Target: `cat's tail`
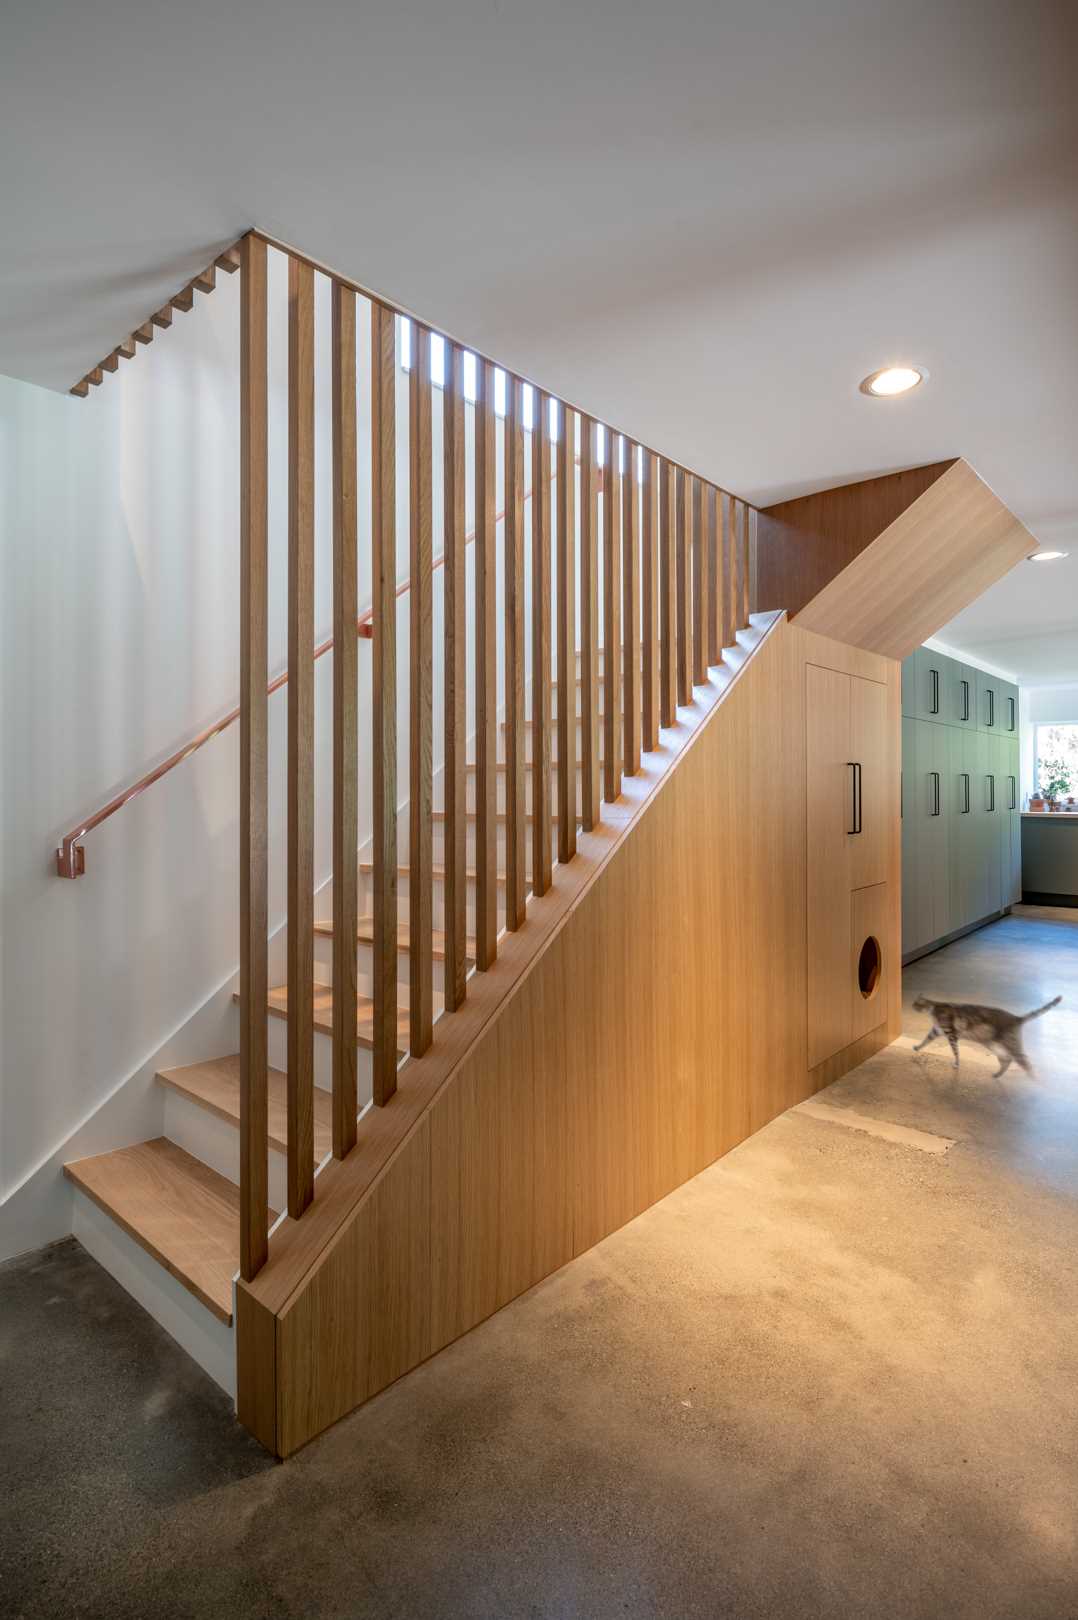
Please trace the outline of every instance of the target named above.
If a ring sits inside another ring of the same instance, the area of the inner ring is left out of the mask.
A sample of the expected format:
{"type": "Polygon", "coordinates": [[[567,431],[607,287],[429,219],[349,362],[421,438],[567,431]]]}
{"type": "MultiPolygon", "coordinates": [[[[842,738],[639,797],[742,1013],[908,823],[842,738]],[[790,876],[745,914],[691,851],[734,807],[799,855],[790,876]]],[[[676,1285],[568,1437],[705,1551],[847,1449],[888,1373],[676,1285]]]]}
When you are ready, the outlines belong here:
{"type": "Polygon", "coordinates": [[[1040,1016],[1053,1008],[1060,1003],[1062,999],[1061,994],[1057,996],[1039,1008],[1021,1016],[1019,1022],[1024,1023],[1040,1016]]]}

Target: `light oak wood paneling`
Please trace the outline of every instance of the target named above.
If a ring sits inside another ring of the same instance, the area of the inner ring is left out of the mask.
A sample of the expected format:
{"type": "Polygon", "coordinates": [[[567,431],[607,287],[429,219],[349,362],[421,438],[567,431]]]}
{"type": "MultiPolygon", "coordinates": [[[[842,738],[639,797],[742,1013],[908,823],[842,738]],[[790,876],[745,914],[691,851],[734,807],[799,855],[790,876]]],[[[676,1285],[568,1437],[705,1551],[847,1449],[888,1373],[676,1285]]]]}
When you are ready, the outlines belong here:
{"type": "Polygon", "coordinates": [[[268,660],[267,629],[267,323],[265,244],[247,235],[242,243],[241,328],[240,764],[240,991],[241,1141],[240,1267],[243,1278],[250,1281],[264,1264],[268,1253],[267,1082],[267,863],[268,798],[267,707],[268,660]]]}
{"type": "Polygon", "coordinates": [[[768,507],[759,513],[756,541],[756,576],[759,608],[766,612],[782,606],[793,617],[955,463],[946,461],[829,489],[768,507]]]}
{"type": "Polygon", "coordinates": [[[576,850],[577,786],[575,721],[577,688],[575,567],[576,535],[575,467],[576,413],[562,405],[557,454],[557,581],[558,605],[557,630],[558,844],[558,861],[564,864],[571,859],[576,850]]]}
{"type": "MultiPolygon", "coordinates": [[[[897,660],[905,657],[1037,546],[1031,535],[965,461],[958,460],[947,467],[800,610],[797,621],[806,628],[897,660]]],[[[764,558],[763,540],[758,536],[757,555],[764,558]]],[[[926,476],[936,469],[919,469],[926,476]]]]}
{"type": "Polygon", "coordinates": [[[432,1040],[432,881],[433,847],[432,735],[433,715],[431,383],[431,335],[428,329],[414,323],[412,364],[409,380],[410,434],[410,579],[409,604],[410,681],[409,898],[410,948],[409,969],[409,1020],[411,1053],[420,1057],[432,1040]]]}
{"type": "Polygon", "coordinates": [[[546,893],[551,883],[552,833],[550,780],[551,742],[551,461],[549,432],[550,396],[533,391],[531,544],[532,640],[532,753],[539,770],[532,772],[532,887],[537,898],[546,893]]]}
{"type": "Polygon", "coordinates": [[[445,929],[444,991],[446,1011],[455,1011],[465,1000],[467,969],[466,924],[467,893],[466,878],[466,762],[467,734],[466,671],[467,641],[466,610],[466,503],[464,385],[464,357],[462,349],[446,343],[443,436],[444,529],[443,534],[444,741],[445,760],[443,774],[445,877],[443,894],[445,929]]]}
{"type": "Polygon", "coordinates": [[[314,1272],[280,1302],[278,1336],[278,1446],[288,1450],[687,1178],[777,1113],[810,1094],[805,1047],[805,884],[803,659],[797,633],[781,625],[759,649],[620,840],[611,828],[580,836],[583,866],[593,844],[610,852],[570,903],[484,1031],[461,1051],[445,1081],[415,1064],[415,1086],[430,1097],[359,1201],[314,1257],[314,1272]],[[791,761],[790,794],[745,803],[753,782],[763,783],[776,747],[791,761]],[[746,917],[767,917],[768,951],[744,950],[746,917]],[[400,1254],[387,1254],[377,1231],[391,1208],[400,1254]],[[392,1268],[388,1283],[371,1272],[374,1265],[392,1268]]]}
{"type": "Polygon", "coordinates": [[[809,663],[805,673],[805,690],[808,772],[807,841],[813,857],[808,865],[807,905],[810,918],[808,973],[808,1063],[811,1068],[850,1041],[850,888],[848,848],[852,824],[853,776],[850,766],[850,677],[832,669],[809,663]]]}
{"type": "Polygon", "coordinates": [[[487,971],[497,955],[496,816],[497,701],[496,638],[496,431],[493,364],[477,363],[474,420],[474,492],[476,533],[474,563],[475,611],[474,615],[475,661],[476,771],[475,775],[477,892],[476,897],[477,969],[487,971]]]}
{"type": "Polygon", "coordinates": [[[606,455],[603,490],[603,796],[609,802],[616,801],[621,791],[622,763],[622,615],[621,578],[622,478],[619,468],[621,438],[608,430],[606,436],[606,455]]]}
{"type": "Polygon", "coordinates": [[[357,1055],[356,1026],[357,958],[353,943],[358,921],[356,854],[358,847],[358,641],[353,631],[358,619],[357,530],[356,296],[335,280],[332,291],[333,554],[334,653],[333,658],[333,982],[340,992],[334,1003],[332,1071],[333,1119],[333,1152],[343,1158],[355,1144],[357,1105],[357,1055]]]}
{"type": "Polygon", "coordinates": [[[599,766],[600,726],[598,702],[599,678],[599,656],[597,530],[598,517],[597,476],[598,425],[592,418],[581,417],[579,564],[581,791],[581,825],[589,832],[599,821],[601,783],[599,766]]]}
{"type": "Polygon", "coordinates": [[[708,664],[716,667],[721,659],[723,646],[722,579],[721,505],[722,499],[721,493],[713,486],[709,486],[707,495],[708,505],[708,555],[707,564],[709,583],[706,612],[707,626],[708,664]]]}
{"type": "Polygon", "coordinates": [[[397,695],[396,626],[396,446],[395,413],[396,354],[395,317],[376,302],[371,305],[372,582],[374,615],[372,647],[373,905],[375,942],[372,950],[374,991],[372,1080],[374,1104],[384,1106],[396,1090],[398,1019],[396,931],[397,921],[397,695]]]}
{"type": "Polygon", "coordinates": [[[642,722],[641,743],[644,751],[654,751],[658,743],[659,717],[659,678],[660,674],[658,552],[660,527],[659,520],[659,461],[653,453],[644,450],[642,459],[641,500],[642,686],[642,722]]]}
{"type": "Polygon", "coordinates": [[[524,757],[525,749],[524,710],[525,666],[524,621],[525,591],[524,562],[524,472],[523,383],[508,375],[506,379],[505,456],[505,544],[504,655],[506,735],[505,912],[507,930],[516,931],[525,921],[525,843],[526,825],[524,757]]]}

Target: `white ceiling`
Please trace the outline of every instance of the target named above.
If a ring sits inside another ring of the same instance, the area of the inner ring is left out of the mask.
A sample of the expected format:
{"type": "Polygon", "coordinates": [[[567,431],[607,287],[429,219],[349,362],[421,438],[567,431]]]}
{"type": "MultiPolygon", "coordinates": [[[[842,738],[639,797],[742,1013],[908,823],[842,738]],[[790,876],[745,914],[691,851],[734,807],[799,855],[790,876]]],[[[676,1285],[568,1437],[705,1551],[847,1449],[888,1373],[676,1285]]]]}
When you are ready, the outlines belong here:
{"type": "MultiPolygon", "coordinates": [[[[225,244],[254,222],[760,504],[832,483],[963,454],[1044,543],[1078,549],[1074,384],[1078,369],[1078,6],[1071,0],[601,0],[385,0],[381,6],[294,0],[40,0],[6,8],[0,36],[0,372],[65,389],[225,244]],[[863,375],[894,360],[928,366],[931,380],[906,400],[869,401],[856,391],[863,375]]],[[[1047,623],[1078,638],[1078,583],[1072,558],[1059,569],[1026,567],[947,628],[946,636],[1043,642],[1047,623]]]]}

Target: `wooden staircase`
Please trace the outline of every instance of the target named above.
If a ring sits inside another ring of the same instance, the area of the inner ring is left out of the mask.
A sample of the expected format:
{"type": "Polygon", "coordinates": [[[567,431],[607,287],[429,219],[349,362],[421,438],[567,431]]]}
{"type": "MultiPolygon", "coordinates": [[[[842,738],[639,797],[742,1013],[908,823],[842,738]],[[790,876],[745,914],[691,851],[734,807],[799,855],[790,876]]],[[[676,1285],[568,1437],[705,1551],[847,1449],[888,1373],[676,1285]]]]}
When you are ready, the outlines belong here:
{"type": "MultiPolygon", "coordinates": [[[[65,1165],[65,1173],[79,1194],[88,1198],[223,1325],[233,1325],[233,1283],[239,1269],[239,1189],[237,1181],[206,1164],[179,1143],[162,1137],[65,1165]]],[[[197,1110],[211,1120],[226,1159],[238,1159],[241,1112],[240,1054],[236,1052],[157,1072],[156,1081],[188,1110],[197,1110]]],[[[333,984],[315,981],[312,987],[314,1029],[321,1046],[315,1072],[313,1142],[316,1167],[328,1161],[332,1151],[332,1099],[326,1077],[333,1024],[333,984]]],[[[283,1165],[288,1143],[288,1084],[285,1069],[271,1066],[267,1073],[269,1155],[276,1164],[269,1181],[283,1194],[283,1165]]],[[[399,866],[397,947],[400,958],[399,1058],[405,1058],[409,1041],[408,962],[410,950],[408,879],[412,868],[405,859],[399,866]]],[[[357,983],[369,987],[372,976],[373,918],[368,910],[373,882],[373,862],[357,861],[361,912],[356,934],[357,983]]],[[[362,1107],[370,1105],[373,999],[362,992],[356,997],[362,1107]]],[[[268,1040],[273,1045],[276,1026],[288,1021],[288,985],[270,988],[267,1004],[268,1040]]],[[[435,923],[443,921],[444,865],[432,867],[436,894],[435,923]]],[[[499,839],[498,884],[504,887],[504,830],[507,818],[504,808],[497,812],[499,839]]],[[[315,920],[317,939],[332,943],[335,932],[332,917],[315,920]]],[[[444,928],[433,927],[432,952],[436,963],[444,961],[444,928]]],[[[475,810],[467,810],[469,862],[475,862],[475,810]]],[[[401,847],[407,854],[408,805],[399,810],[401,847]]],[[[530,807],[535,766],[529,758],[524,765],[530,807]]],[[[506,761],[497,761],[500,801],[504,801],[506,761]]],[[[473,864],[467,870],[470,917],[476,876],[473,864]]],[[[469,969],[474,965],[475,939],[467,935],[469,969]]],[[[319,958],[316,972],[327,972],[333,957],[319,958]]],[[[444,810],[433,811],[434,826],[444,825],[444,810]]],[[[435,1017],[442,1016],[442,997],[435,995],[435,1017]]],[[[556,791],[557,759],[551,762],[551,781],[556,791]]],[[[267,1212],[271,1225],[279,1218],[272,1202],[267,1212]]],[[[504,755],[505,725],[499,726],[499,746],[504,755]]],[[[499,929],[504,926],[504,904],[498,906],[499,929]]],[[[474,779],[475,761],[468,761],[466,775],[474,779]]]]}

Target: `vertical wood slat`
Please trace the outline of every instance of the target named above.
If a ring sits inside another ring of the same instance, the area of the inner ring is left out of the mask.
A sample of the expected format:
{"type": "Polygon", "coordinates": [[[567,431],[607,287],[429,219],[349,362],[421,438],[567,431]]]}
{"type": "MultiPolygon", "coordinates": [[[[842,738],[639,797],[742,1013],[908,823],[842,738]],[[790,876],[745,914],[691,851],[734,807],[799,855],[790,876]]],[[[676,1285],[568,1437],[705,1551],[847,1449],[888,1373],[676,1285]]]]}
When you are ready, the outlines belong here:
{"type": "Polygon", "coordinates": [[[443,530],[444,706],[444,932],[444,1001],[447,1012],[455,1010],[465,1001],[467,969],[466,950],[466,753],[467,731],[466,694],[466,636],[464,351],[447,343],[444,387],[443,462],[444,522],[443,530]]]}
{"type": "Polygon", "coordinates": [[[524,923],[526,902],[525,861],[526,813],[525,809],[524,644],[524,488],[523,383],[507,375],[504,432],[505,585],[504,594],[504,660],[506,732],[506,841],[506,928],[513,932],[524,923]]]}
{"type": "Polygon", "coordinates": [[[576,763],[576,605],[575,589],[576,537],[575,465],[576,413],[564,405],[560,407],[560,431],[557,450],[557,580],[558,602],[557,640],[558,830],[558,860],[564,864],[576,853],[577,780],[576,763]]]}
{"type": "Polygon", "coordinates": [[[675,474],[676,558],[676,681],[678,706],[692,703],[692,631],[691,608],[692,486],[691,476],[679,468],[675,474]]]}
{"type": "Polygon", "coordinates": [[[675,724],[676,626],[675,596],[676,582],[676,535],[675,470],[669,462],[662,459],[659,463],[659,626],[660,648],[660,723],[664,728],[675,724]]]}
{"type": "Polygon", "coordinates": [[[721,570],[719,595],[722,615],[722,641],[724,647],[734,645],[735,623],[734,601],[735,585],[732,522],[733,498],[723,492],[720,497],[721,521],[721,570]]]}
{"type": "Polygon", "coordinates": [[[432,784],[432,690],[433,666],[432,592],[431,344],[430,331],[414,322],[412,363],[409,378],[409,511],[410,587],[409,591],[410,725],[409,848],[409,1045],[412,1056],[421,1056],[431,1046],[433,1015],[432,898],[433,807],[432,784]]]}
{"type": "Polygon", "coordinates": [[[604,473],[603,505],[603,796],[607,802],[614,802],[620,794],[622,773],[621,668],[622,653],[621,548],[622,507],[620,457],[620,438],[608,429],[606,433],[606,459],[604,473]]]}
{"type": "Polygon", "coordinates": [[[533,394],[531,540],[532,652],[532,888],[536,896],[542,896],[550,887],[552,876],[551,759],[551,463],[549,430],[550,397],[535,390],[533,394]]]}
{"type": "Polygon", "coordinates": [[[241,490],[240,703],[240,1271],[249,1282],[264,1265],[268,1253],[267,886],[268,876],[267,649],[267,351],[266,244],[248,233],[241,243],[241,490]]]}
{"type": "Polygon", "coordinates": [[[708,550],[707,565],[709,588],[707,602],[707,631],[708,663],[712,666],[718,666],[722,660],[721,555],[721,495],[715,487],[709,485],[707,489],[708,512],[707,517],[708,550]]]}
{"type": "Polygon", "coordinates": [[[287,1032],[287,1168],[288,1214],[296,1220],[313,1198],[314,1142],[313,1123],[314,1045],[313,997],[314,973],[314,296],[312,267],[289,256],[288,397],[288,657],[287,878],[288,900],[287,959],[288,1007],[287,1032]]]}
{"type": "Polygon", "coordinates": [[[582,417],[579,556],[581,664],[580,674],[581,740],[581,825],[586,832],[592,830],[600,819],[598,674],[597,499],[597,423],[589,417],[582,417]]]}
{"type": "Polygon", "coordinates": [[[748,501],[744,501],[741,508],[744,515],[742,519],[742,543],[744,543],[744,568],[741,573],[742,591],[741,607],[742,617],[747,626],[752,609],[752,523],[755,513],[748,501]]]}
{"type": "Polygon", "coordinates": [[[657,578],[659,530],[659,467],[657,455],[645,450],[642,455],[641,482],[641,567],[642,613],[642,749],[653,752],[658,746],[659,717],[659,594],[657,578]]]}
{"type": "Polygon", "coordinates": [[[623,682],[623,737],[624,771],[630,776],[640,770],[641,737],[640,561],[639,550],[639,452],[636,445],[626,441],[626,463],[622,478],[623,616],[624,671],[623,682]]]}
{"type": "Polygon", "coordinates": [[[731,574],[730,579],[731,625],[734,636],[740,628],[741,592],[740,569],[741,558],[740,537],[740,502],[732,496],[730,502],[730,544],[731,574]]]}
{"type": "Polygon", "coordinates": [[[709,609],[711,597],[709,564],[710,534],[710,488],[699,478],[694,483],[693,524],[693,683],[702,685],[707,682],[709,661],[709,609]]]}
{"type": "Polygon", "coordinates": [[[332,290],[333,589],[334,652],[333,657],[333,879],[332,1145],[335,1158],[343,1158],[355,1144],[357,1113],[357,955],[358,907],[357,884],[358,828],[358,681],[357,481],[356,292],[334,280],[332,290]]]}
{"type": "Polygon", "coordinates": [[[376,1106],[387,1104],[396,1089],[398,1033],[397,962],[397,690],[396,649],[396,445],[395,412],[396,351],[394,314],[372,301],[371,362],[371,467],[373,631],[372,639],[373,841],[373,977],[372,1092],[376,1106]]]}
{"type": "Polygon", "coordinates": [[[497,906],[496,581],[496,433],[493,364],[476,360],[475,430],[475,551],[474,562],[475,604],[476,823],[476,966],[481,972],[492,966],[497,954],[497,906]]]}

